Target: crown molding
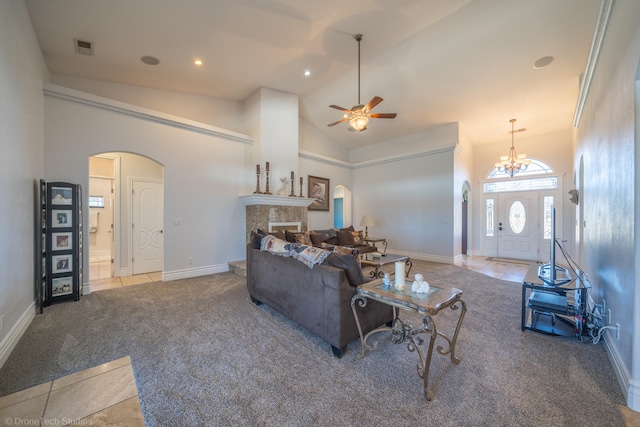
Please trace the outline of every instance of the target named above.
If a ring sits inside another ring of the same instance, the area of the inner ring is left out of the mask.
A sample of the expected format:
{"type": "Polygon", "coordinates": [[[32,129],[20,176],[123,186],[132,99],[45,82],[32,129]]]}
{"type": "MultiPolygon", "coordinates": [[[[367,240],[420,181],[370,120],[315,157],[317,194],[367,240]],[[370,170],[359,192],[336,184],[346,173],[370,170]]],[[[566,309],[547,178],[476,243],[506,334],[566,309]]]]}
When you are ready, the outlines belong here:
{"type": "Polygon", "coordinates": [[[60,86],[45,82],[43,91],[44,95],[73,102],[146,120],[190,131],[234,141],[239,142],[253,144],[253,139],[249,136],[180,117],[125,103],[60,86]]]}
{"type": "Polygon", "coordinates": [[[598,61],[610,19],[615,0],[602,0],[600,11],[597,21],[595,30],[585,69],[581,83],[578,99],[573,121],[573,127],[577,128],[579,127],[583,111],[598,61]]]}

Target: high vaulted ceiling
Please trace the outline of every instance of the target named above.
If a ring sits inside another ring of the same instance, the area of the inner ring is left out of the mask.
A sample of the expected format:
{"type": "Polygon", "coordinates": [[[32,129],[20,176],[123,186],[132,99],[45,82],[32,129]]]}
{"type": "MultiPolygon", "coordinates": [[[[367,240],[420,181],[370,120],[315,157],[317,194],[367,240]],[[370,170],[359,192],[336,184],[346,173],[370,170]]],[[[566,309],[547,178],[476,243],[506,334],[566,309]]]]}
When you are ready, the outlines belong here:
{"type": "Polygon", "coordinates": [[[510,118],[518,119],[516,128],[527,127],[527,136],[570,129],[579,92],[580,76],[584,71],[600,8],[599,0],[147,0],[25,0],[47,64],[52,73],[172,90],[242,101],[261,86],[299,95],[301,117],[339,143],[350,149],[409,135],[443,123],[459,122],[465,136],[473,145],[510,140],[510,118]],[[365,132],[349,132],[346,122],[330,128],[326,125],[340,119],[342,112],[328,107],[332,103],[349,109],[358,103],[357,47],[354,34],[364,34],[361,46],[361,100],[364,104],[375,95],[385,99],[373,112],[397,112],[397,119],[373,119],[365,132]],[[74,38],[93,42],[94,56],[85,56],[74,53],[74,38]],[[546,68],[534,69],[535,60],[551,55],[556,59],[546,68]],[[161,60],[157,66],[146,65],[139,59],[147,54],[161,60]],[[199,68],[192,64],[195,58],[205,61],[199,68]]]}

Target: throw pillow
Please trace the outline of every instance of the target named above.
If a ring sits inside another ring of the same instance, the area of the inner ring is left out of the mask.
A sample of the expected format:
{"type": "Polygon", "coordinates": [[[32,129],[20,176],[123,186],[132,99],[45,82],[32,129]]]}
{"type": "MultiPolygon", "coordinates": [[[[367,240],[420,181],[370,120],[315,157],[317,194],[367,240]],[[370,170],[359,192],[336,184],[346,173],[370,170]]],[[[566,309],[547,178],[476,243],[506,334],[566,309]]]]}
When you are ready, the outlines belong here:
{"type": "Polygon", "coordinates": [[[348,230],[339,230],[337,234],[338,240],[338,245],[343,246],[355,246],[364,244],[364,240],[362,236],[361,232],[354,231],[348,230]]]}
{"type": "Polygon", "coordinates": [[[334,252],[329,255],[322,264],[343,269],[351,286],[358,286],[365,282],[364,276],[355,256],[336,253],[334,252]]]}
{"type": "Polygon", "coordinates": [[[287,242],[295,243],[296,241],[295,233],[288,230],[285,230],[284,232],[285,236],[285,240],[289,241],[287,242]]]}
{"type": "Polygon", "coordinates": [[[308,266],[308,267],[313,269],[314,265],[323,263],[327,257],[331,254],[331,252],[318,248],[311,246],[295,244],[292,244],[290,253],[292,257],[308,266]]]}
{"type": "Polygon", "coordinates": [[[250,243],[252,248],[255,249],[260,249],[262,240],[264,238],[265,234],[253,231],[251,232],[250,243]]]}
{"type": "Polygon", "coordinates": [[[283,256],[287,257],[290,256],[290,243],[284,240],[278,238],[272,235],[266,235],[261,242],[260,250],[269,252],[275,255],[283,256]]]}
{"type": "Polygon", "coordinates": [[[309,235],[310,239],[313,246],[317,247],[321,247],[324,242],[323,236],[320,234],[314,231],[313,231],[309,233],[309,235]]]}
{"type": "Polygon", "coordinates": [[[309,232],[305,232],[301,233],[295,233],[295,242],[304,245],[309,246],[313,246],[310,236],[309,232]]]}

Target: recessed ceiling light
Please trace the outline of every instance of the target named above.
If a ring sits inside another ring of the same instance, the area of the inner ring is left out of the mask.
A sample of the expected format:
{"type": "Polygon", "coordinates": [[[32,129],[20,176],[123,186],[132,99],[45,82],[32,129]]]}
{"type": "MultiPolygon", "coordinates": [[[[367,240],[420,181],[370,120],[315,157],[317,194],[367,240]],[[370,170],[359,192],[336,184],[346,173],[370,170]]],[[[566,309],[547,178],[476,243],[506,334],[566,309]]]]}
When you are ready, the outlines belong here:
{"type": "Polygon", "coordinates": [[[304,73],[305,76],[309,76],[311,75],[311,71],[309,70],[305,70],[304,73]]]}
{"type": "Polygon", "coordinates": [[[554,60],[554,56],[545,56],[535,61],[534,66],[535,69],[541,69],[546,67],[551,64],[554,60]]]}
{"type": "Polygon", "coordinates": [[[199,66],[203,65],[203,61],[200,59],[196,59],[192,62],[196,65],[199,66]]]}
{"type": "Polygon", "coordinates": [[[154,57],[150,56],[145,56],[141,57],[141,59],[142,62],[148,65],[158,65],[160,62],[160,60],[154,57]]]}

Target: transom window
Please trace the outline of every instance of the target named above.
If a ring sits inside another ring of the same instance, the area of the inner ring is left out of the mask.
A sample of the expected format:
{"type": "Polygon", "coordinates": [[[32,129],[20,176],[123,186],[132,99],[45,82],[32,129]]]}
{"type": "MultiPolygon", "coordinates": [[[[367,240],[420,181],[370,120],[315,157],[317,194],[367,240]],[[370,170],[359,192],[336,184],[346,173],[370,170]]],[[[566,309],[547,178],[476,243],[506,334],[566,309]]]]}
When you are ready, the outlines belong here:
{"type": "Polygon", "coordinates": [[[545,177],[543,178],[537,178],[513,180],[489,182],[483,183],[483,191],[487,193],[508,192],[517,191],[550,190],[554,190],[558,188],[558,177],[545,177]]]}

